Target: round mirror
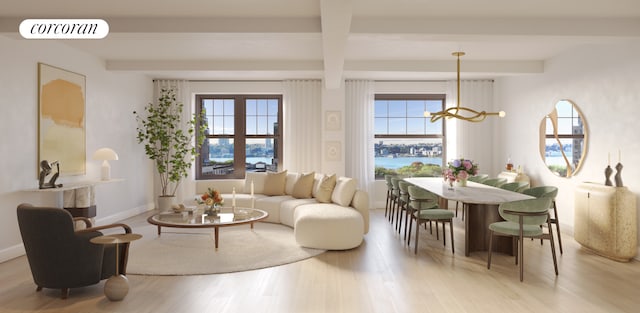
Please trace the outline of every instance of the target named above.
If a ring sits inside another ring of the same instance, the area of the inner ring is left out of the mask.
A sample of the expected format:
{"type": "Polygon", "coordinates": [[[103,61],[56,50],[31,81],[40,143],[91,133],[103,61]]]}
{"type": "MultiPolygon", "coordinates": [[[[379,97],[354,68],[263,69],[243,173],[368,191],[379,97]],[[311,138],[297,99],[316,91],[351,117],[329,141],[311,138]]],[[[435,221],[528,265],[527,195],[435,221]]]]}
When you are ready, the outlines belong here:
{"type": "Polygon", "coordinates": [[[570,177],[579,171],[587,151],[587,129],[583,115],[578,108],[575,103],[569,100],[561,100],[556,103],[554,108],[542,121],[540,127],[540,153],[543,160],[547,167],[555,174],[562,177],[570,177]]]}

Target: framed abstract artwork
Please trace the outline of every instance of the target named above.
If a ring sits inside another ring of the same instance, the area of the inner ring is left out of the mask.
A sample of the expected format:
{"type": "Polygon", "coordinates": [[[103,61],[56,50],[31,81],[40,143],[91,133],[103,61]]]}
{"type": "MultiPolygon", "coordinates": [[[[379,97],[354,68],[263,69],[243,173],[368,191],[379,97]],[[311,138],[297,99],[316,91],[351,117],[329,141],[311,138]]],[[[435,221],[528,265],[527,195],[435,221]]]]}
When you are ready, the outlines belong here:
{"type": "Polygon", "coordinates": [[[43,160],[49,161],[49,163],[58,162],[61,176],[84,175],[86,170],[86,79],[84,75],[72,72],[42,63],[38,63],[38,90],[39,112],[38,137],[38,165],[43,160]]]}

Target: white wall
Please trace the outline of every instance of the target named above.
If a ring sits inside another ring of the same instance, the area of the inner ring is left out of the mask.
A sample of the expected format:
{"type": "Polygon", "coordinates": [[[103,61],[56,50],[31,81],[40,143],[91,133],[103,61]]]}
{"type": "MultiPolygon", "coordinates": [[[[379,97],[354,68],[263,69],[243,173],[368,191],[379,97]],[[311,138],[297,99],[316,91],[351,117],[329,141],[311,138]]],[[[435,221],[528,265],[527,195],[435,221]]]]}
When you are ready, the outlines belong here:
{"type": "MultiPolygon", "coordinates": [[[[546,62],[544,74],[532,76],[505,78],[496,81],[494,93],[497,103],[508,113],[503,122],[498,125],[501,136],[496,156],[511,155],[515,165],[523,165],[525,172],[531,177],[533,185],[553,185],[559,188],[557,202],[563,231],[573,232],[574,190],[580,182],[589,181],[604,183],[604,170],[607,165],[608,153],[611,153],[612,168],[618,160],[618,149],[622,154],[622,176],[624,184],[638,197],[640,193],[640,141],[638,137],[640,133],[640,51],[640,43],[619,45],[595,45],[569,51],[546,62]],[[539,137],[538,133],[539,125],[544,116],[551,111],[559,99],[569,99],[575,102],[584,114],[588,131],[588,151],[582,168],[573,178],[560,178],[551,173],[542,162],[538,148],[539,137]]],[[[504,158],[498,157],[494,159],[496,169],[504,166],[504,158]]]]}
{"type": "Polygon", "coordinates": [[[18,204],[26,202],[36,205],[61,206],[61,193],[27,192],[22,190],[37,188],[38,155],[37,144],[38,114],[38,86],[37,63],[41,62],[85,75],[86,79],[86,136],[87,172],[85,176],[64,177],[57,181],[64,183],[100,179],[100,162],[91,160],[93,152],[103,146],[111,147],[119,154],[119,160],[111,162],[112,178],[124,178],[123,182],[100,185],[96,187],[97,215],[96,219],[99,224],[109,223],[132,215],[147,209],[153,199],[151,182],[152,164],[147,159],[142,148],[135,140],[135,121],[132,111],[139,110],[152,99],[152,79],[137,74],[113,73],[104,70],[104,62],[77,50],[68,47],[60,42],[16,39],[0,35],[0,110],[0,131],[2,135],[0,150],[2,157],[2,174],[0,180],[0,262],[19,255],[23,252],[15,211],[18,204]]]}

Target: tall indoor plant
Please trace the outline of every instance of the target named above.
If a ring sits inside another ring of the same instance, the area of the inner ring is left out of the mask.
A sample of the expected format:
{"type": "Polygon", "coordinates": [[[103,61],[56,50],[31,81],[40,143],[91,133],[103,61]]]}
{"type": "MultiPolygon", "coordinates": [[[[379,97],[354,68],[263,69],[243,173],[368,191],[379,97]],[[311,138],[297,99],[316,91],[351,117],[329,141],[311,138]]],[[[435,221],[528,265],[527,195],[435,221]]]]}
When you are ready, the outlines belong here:
{"type": "MultiPolygon", "coordinates": [[[[198,116],[194,114],[192,118],[187,121],[182,121],[183,104],[176,100],[176,90],[163,88],[156,105],[151,103],[144,108],[146,114],[142,115],[134,111],[138,123],[137,134],[138,143],[143,143],[146,155],[155,162],[156,168],[159,175],[161,190],[159,196],[173,200],[182,179],[188,177],[188,171],[196,158],[204,139],[205,126],[199,122],[198,116]],[[193,143],[193,138],[197,131],[199,133],[198,142],[193,143]]],[[[163,207],[159,209],[169,209],[163,207]]]]}

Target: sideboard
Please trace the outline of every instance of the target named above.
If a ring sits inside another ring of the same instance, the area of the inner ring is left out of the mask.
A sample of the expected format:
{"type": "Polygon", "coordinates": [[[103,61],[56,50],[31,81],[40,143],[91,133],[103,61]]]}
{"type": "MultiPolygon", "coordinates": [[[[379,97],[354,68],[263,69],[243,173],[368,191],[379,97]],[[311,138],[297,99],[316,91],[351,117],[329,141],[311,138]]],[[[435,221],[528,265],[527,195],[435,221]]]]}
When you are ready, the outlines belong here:
{"type": "Polygon", "coordinates": [[[510,171],[504,171],[498,174],[498,178],[505,178],[507,181],[507,183],[516,182],[525,182],[530,184],[530,179],[527,175],[522,172],[510,171]]]}
{"type": "Polygon", "coordinates": [[[574,239],[584,247],[602,256],[618,261],[627,262],[634,258],[637,252],[637,221],[636,196],[625,187],[614,187],[595,183],[586,182],[581,184],[576,188],[575,195],[574,226],[574,239]]]}

